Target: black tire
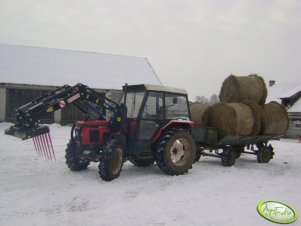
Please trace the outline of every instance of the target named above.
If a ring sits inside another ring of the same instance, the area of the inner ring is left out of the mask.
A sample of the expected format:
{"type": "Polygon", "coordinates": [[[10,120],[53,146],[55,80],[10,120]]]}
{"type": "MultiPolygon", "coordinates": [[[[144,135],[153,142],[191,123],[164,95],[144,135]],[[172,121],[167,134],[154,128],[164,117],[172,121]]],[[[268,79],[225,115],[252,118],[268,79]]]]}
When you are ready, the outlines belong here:
{"type": "Polygon", "coordinates": [[[241,154],[241,152],[235,152],[235,156],[236,158],[240,158],[241,154]]]}
{"type": "Polygon", "coordinates": [[[170,130],[162,135],[162,136],[157,144],[157,149],[155,155],[155,159],[159,168],[161,169],[161,171],[168,175],[180,175],[188,172],[189,169],[192,168],[192,165],[195,159],[196,151],[196,146],[192,136],[188,133],[182,130],[170,130]]]}
{"type": "Polygon", "coordinates": [[[244,146],[231,146],[231,147],[235,154],[235,157],[238,158],[240,157],[242,152],[244,152],[244,146]]]}
{"type": "Polygon", "coordinates": [[[201,156],[201,151],[197,150],[196,153],[195,159],[194,162],[196,162],[200,160],[201,156]]]}
{"type": "Polygon", "coordinates": [[[147,167],[154,164],[154,159],[145,159],[141,160],[131,160],[129,161],[137,167],[147,167]]]}
{"type": "Polygon", "coordinates": [[[235,164],[236,157],[235,152],[231,147],[226,147],[228,148],[224,148],[222,155],[221,161],[223,166],[231,166],[235,164]]]}
{"type": "Polygon", "coordinates": [[[269,147],[265,146],[261,147],[257,152],[257,161],[260,163],[267,163],[272,159],[274,154],[272,146],[270,145],[269,147]]]}
{"type": "Polygon", "coordinates": [[[124,153],[125,153],[123,145],[119,144],[114,140],[110,140],[105,147],[99,165],[99,173],[101,178],[106,181],[110,181],[119,177],[124,161],[124,153]]]}
{"type": "Polygon", "coordinates": [[[67,147],[65,151],[66,153],[65,157],[68,168],[72,171],[79,171],[86,170],[90,162],[86,160],[80,158],[80,154],[76,147],[76,143],[74,141],[70,141],[67,145],[67,147]]]}

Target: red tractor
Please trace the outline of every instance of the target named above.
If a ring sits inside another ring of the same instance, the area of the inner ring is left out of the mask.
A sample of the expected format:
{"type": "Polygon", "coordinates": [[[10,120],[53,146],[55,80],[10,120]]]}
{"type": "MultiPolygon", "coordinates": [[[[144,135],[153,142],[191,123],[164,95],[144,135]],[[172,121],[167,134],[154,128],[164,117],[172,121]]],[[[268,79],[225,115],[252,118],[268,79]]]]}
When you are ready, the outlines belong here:
{"type": "Polygon", "coordinates": [[[136,166],[141,167],[151,165],[155,162],[164,173],[170,175],[178,175],[186,173],[191,168],[196,156],[196,146],[191,134],[193,123],[190,119],[190,114],[187,95],[185,90],[155,85],[124,85],[123,90],[123,95],[119,103],[113,101],[82,84],[78,84],[72,87],[67,85],[46,94],[17,109],[15,125],[5,131],[6,134],[15,136],[23,139],[36,138],[40,136],[46,139],[44,135],[49,133],[49,127],[39,124],[39,119],[44,115],[55,111],[72,104],[78,107],[85,115],[85,120],[76,122],[72,128],[71,137],[66,149],[66,165],[73,171],[86,170],[90,162],[99,162],[99,173],[102,180],[110,181],[118,177],[125,161],[129,160],[136,166]]]}

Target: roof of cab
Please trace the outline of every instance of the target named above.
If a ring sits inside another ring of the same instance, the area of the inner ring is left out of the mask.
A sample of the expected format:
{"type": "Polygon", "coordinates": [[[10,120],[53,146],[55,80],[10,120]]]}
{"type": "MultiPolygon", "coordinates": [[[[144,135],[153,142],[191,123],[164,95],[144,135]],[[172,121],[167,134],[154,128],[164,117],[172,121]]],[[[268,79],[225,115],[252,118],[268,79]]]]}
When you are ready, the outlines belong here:
{"type": "Polygon", "coordinates": [[[151,91],[167,92],[170,93],[184,94],[187,95],[187,94],[186,90],[178,88],[171,87],[159,85],[151,84],[140,84],[138,85],[128,85],[128,89],[145,89],[151,91]]]}

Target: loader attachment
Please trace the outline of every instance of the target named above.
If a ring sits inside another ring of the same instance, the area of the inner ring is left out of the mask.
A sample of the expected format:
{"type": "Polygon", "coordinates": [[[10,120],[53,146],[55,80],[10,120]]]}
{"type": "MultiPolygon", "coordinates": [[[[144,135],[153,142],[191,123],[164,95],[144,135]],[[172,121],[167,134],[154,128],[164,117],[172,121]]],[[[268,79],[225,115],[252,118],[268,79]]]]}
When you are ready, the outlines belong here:
{"type": "Polygon", "coordinates": [[[36,137],[44,134],[49,133],[49,127],[44,125],[42,126],[37,127],[39,128],[26,128],[11,126],[10,128],[5,130],[5,134],[8,135],[10,135],[21,139],[24,140],[36,137]]]}
{"type": "Polygon", "coordinates": [[[48,126],[43,125],[36,128],[26,128],[11,126],[9,129],[5,130],[5,135],[9,135],[25,140],[32,138],[33,140],[34,146],[38,155],[42,156],[49,159],[53,159],[56,160],[52,143],[50,135],[50,131],[48,126]]]}

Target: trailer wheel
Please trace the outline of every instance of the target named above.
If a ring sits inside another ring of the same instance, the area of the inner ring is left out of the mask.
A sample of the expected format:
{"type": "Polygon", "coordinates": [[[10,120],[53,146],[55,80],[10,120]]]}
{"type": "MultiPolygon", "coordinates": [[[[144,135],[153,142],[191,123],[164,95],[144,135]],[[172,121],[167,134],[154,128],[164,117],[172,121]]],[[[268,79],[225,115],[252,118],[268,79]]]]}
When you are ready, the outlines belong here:
{"type": "Polygon", "coordinates": [[[155,159],[159,168],[166,174],[171,175],[180,175],[188,172],[189,169],[192,168],[192,165],[195,159],[196,150],[196,146],[194,141],[192,137],[188,132],[181,130],[170,130],[165,133],[161,138],[157,144],[157,150],[155,154],[155,159]]]}
{"type": "Polygon", "coordinates": [[[257,161],[260,163],[267,163],[272,159],[274,154],[273,149],[271,145],[267,146],[269,147],[265,146],[262,146],[257,152],[257,161]]]}
{"type": "Polygon", "coordinates": [[[235,153],[235,157],[238,158],[240,157],[242,152],[244,152],[244,146],[232,146],[232,150],[233,149],[235,153]]]}
{"type": "Polygon", "coordinates": [[[134,159],[136,160],[131,160],[129,161],[137,167],[147,167],[154,164],[154,159],[148,159],[138,160],[134,159]]]}
{"type": "Polygon", "coordinates": [[[86,161],[80,158],[80,153],[78,153],[75,142],[71,140],[70,141],[67,145],[67,147],[65,151],[66,153],[65,157],[67,166],[72,171],[81,171],[87,169],[88,166],[90,162],[88,161],[86,161]]]}
{"type": "Polygon", "coordinates": [[[103,151],[102,157],[101,157],[99,165],[99,173],[101,178],[106,181],[110,181],[117,178],[119,176],[122,169],[123,164],[124,160],[124,152],[125,154],[124,147],[120,144],[119,144],[114,140],[110,140],[105,147],[103,151]]]}
{"type": "Polygon", "coordinates": [[[224,148],[223,151],[221,161],[223,166],[231,166],[235,164],[236,157],[235,152],[232,147],[226,147],[228,148],[224,148]]]}

